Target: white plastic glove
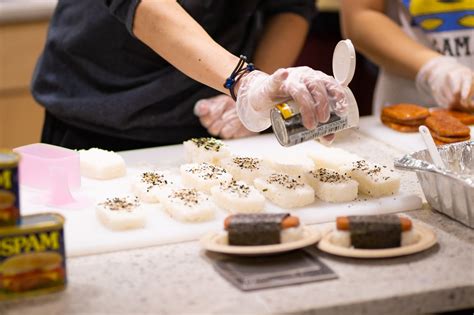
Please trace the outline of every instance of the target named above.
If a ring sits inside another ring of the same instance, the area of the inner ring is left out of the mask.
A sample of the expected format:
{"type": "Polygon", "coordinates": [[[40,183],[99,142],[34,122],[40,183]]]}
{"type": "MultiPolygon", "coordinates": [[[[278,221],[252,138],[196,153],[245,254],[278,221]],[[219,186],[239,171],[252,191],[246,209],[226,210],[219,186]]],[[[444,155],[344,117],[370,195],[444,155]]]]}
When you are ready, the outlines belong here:
{"type": "Polygon", "coordinates": [[[248,129],[256,132],[264,130],[271,125],[270,116],[270,111],[276,104],[293,100],[297,105],[302,116],[303,124],[307,129],[314,129],[319,122],[326,122],[330,116],[330,102],[336,114],[342,116],[347,112],[347,104],[343,87],[332,77],[308,67],[296,67],[294,68],[280,69],[271,75],[256,70],[249,73],[241,79],[237,97],[237,112],[244,126],[248,129]]]}
{"type": "Polygon", "coordinates": [[[201,100],[196,103],[194,107],[194,114],[199,117],[201,123],[208,131],[212,135],[221,137],[225,139],[250,136],[255,134],[244,127],[238,117],[236,110],[235,101],[229,96],[224,94],[201,100]]]}
{"type": "Polygon", "coordinates": [[[474,90],[473,86],[474,80],[473,78],[474,74],[473,70],[459,63],[452,57],[441,56],[432,59],[425,63],[419,71],[416,77],[416,85],[419,90],[432,96],[436,103],[440,106],[445,108],[460,105],[468,110],[474,110],[474,104],[472,100],[471,90],[474,90]]]}

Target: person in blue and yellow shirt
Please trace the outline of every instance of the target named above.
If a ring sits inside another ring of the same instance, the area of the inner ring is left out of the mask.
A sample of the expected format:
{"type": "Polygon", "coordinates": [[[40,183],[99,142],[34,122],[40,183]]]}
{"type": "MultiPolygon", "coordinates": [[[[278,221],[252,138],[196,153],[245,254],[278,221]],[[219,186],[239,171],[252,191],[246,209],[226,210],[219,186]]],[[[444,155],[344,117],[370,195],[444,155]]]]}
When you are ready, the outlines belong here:
{"type": "Polygon", "coordinates": [[[374,96],[373,108],[377,114],[384,105],[405,102],[429,106],[439,106],[474,111],[473,95],[474,91],[474,0],[366,0],[358,1],[342,0],[342,22],[345,35],[354,41],[355,47],[381,67],[374,96]]]}

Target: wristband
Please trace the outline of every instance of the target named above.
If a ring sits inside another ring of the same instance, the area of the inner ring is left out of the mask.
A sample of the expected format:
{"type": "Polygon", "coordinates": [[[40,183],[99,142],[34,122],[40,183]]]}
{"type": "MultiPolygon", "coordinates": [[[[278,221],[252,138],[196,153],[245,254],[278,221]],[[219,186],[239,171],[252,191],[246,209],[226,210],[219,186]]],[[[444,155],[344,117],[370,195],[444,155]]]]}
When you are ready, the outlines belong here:
{"type": "Polygon", "coordinates": [[[234,90],[236,84],[243,76],[245,74],[254,70],[255,70],[255,65],[254,67],[253,63],[247,63],[247,58],[246,56],[241,55],[238,63],[236,67],[231,74],[226,80],[223,86],[228,89],[233,100],[236,101],[236,96],[234,90]],[[247,64],[245,67],[246,62],[247,64]]]}

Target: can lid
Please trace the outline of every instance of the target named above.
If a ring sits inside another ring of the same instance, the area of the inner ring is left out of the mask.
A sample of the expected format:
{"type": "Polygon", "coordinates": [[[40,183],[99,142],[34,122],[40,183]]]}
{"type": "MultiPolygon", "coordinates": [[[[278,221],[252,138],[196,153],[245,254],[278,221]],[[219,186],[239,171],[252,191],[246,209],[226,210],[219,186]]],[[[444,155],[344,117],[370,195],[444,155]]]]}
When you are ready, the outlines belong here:
{"type": "Polygon", "coordinates": [[[352,79],[354,75],[356,64],[356,56],[355,49],[352,43],[349,39],[339,41],[334,50],[332,64],[334,78],[343,86],[348,86],[352,79]]]}
{"type": "Polygon", "coordinates": [[[7,149],[0,149],[0,167],[8,167],[8,168],[17,166],[19,162],[20,158],[19,154],[11,150],[7,149]]]}

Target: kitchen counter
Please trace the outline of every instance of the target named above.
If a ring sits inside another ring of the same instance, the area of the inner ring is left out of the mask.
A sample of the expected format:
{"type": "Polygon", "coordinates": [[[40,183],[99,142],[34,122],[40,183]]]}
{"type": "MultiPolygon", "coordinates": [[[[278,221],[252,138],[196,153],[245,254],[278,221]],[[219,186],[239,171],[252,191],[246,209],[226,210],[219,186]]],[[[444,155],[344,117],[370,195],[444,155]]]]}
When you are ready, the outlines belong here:
{"type": "MultiPolygon", "coordinates": [[[[363,313],[378,314],[427,313],[474,307],[474,231],[432,210],[426,205],[423,209],[407,212],[415,221],[432,226],[438,237],[438,244],[427,251],[404,257],[373,260],[350,259],[329,255],[316,250],[320,259],[336,272],[338,279],[250,292],[241,292],[216,273],[197,242],[191,242],[91,256],[67,259],[69,284],[66,291],[46,296],[0,304],[0,314],[124,314],[138,313],[175,314],[262,314],[288,313],[309,314],[315,312],[319,314],[352,314],[363,313]]],[[[403,152],[355,131],[348,131],[336,140],[335,145],[381,163],[389,163],[403,152]]],[[[402,173],[402,183],[418,194],[423,195],[413,173],[402,173]]]]}

